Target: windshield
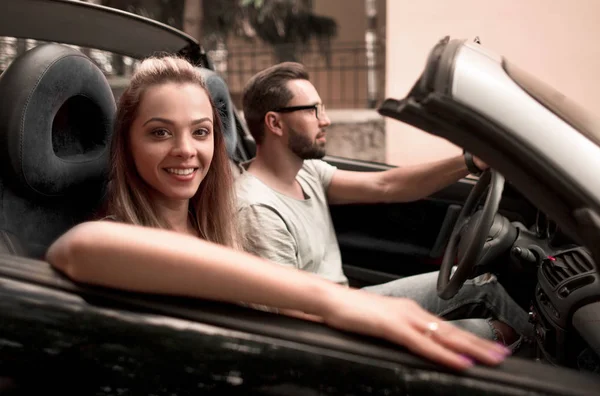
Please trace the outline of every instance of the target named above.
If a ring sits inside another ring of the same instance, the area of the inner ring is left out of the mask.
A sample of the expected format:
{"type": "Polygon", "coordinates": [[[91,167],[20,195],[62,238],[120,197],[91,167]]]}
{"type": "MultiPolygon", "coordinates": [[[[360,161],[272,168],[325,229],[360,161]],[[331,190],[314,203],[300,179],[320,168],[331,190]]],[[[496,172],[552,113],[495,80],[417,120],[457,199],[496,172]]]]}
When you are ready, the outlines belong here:
{"type": "Polygon", "coordinates": [[[561,93],[540,80],[504,59],[503,62],[503,67],[507,74],[523,89],[527,92],[535,99],[570,125],[598,145],[600,145],[600,119],[561,93]]]}

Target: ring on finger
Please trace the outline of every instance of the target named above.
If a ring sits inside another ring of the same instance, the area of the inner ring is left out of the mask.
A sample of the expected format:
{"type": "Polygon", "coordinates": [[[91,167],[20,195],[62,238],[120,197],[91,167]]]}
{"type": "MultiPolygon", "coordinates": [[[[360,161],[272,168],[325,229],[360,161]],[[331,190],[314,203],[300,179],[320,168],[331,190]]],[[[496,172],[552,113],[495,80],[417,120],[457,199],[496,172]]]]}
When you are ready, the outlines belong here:
{"type": "Polygon", "coordinates": [[[427,323],[426,328],[424,332],[424,335],[427,337],[431,337],[439,330],[439,326],[440,327],[438,322],[433,321],[427,323]]]}

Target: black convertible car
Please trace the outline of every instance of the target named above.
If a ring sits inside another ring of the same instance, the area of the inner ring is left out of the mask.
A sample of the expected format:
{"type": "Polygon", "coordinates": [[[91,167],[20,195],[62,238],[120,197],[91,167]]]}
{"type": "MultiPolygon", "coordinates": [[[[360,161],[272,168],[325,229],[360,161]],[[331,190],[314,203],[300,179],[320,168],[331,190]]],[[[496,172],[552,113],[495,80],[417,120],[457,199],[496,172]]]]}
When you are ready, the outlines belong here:
{"type": "MultiPolygon", "coordinates": [[[[35,39],[43,43],[17,57],[0,76],[0,390],[3,394],[152,395],[183,395],[212,393],[305,395],[330,394],[357,395],[600,395],[600,215],[600,124],[577,105],[504,59],[476,43],[443,39],[433,48],[422,75],[406,98],[385,100],[379,112],[445,138],[482,157],[493,169],[479,178],[466,178],[423,201],[401,204],[332,206],[331,210],[350,283],[359,287],[442,267],[438,290],[442,298],[451,298],[465,280],[481,272],[493,271],[513,297],[529,312],[536,339],[498,367],[477,366],[461,374],[433,364],[389,343],[334,330],[322,325],[224,303],[133,293],[76,284],[58,273],[43,260],[46,249],[61,233],[90,216],[100,201],[106,181],[108,142],[116,103],[110,85],[91,58],[67,45],[98,49],[139,59],[159,51],[178,53],[201,67],[222,114],[232,162],[252,158],[254,144],[232,105],[226,84],[219,78],[199,43],[180,31],[142,17],[86,3],[63,0],[1,0],[0,36],[35,39]],[[459,268],[449,280],[448,273],[456,261],[459,268]]],[[[377,171],[390,166],[326,156],[326,160],[342,169],[377,171]]]]}

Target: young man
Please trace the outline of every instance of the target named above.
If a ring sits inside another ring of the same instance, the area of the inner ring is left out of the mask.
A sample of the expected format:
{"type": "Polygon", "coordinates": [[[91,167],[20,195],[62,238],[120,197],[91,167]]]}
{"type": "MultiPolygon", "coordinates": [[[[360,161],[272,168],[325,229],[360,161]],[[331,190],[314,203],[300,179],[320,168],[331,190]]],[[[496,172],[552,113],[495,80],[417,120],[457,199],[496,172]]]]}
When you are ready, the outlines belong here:
{"type": "MultiPolygon", "coordinates": [[[[244,117],[257,145],[256,157],[245,168],[237,181],[238,208],[242,234],[246,237],[245,246],[248,251],[281,264],[317,274],[334,282],[347,285],[348,281],[342,270],[341,256],[328,207],[329,204],[350,203],[403,202],[421,199],[457,181],[469,173],[463,156],[456,157],[418,166],[402,167],[380,172],[355,172],[339,170],[321,160],[325,154],[326,128],[330,123],[319,95],[301,64],[287,62],[267,68],[250,79],[244,91],[243,103],[244,117]]],[[[460,292],[450,301],[440,299],[436,293],[437,271],[364,288],[370,292],[391,296],[411,298],[431,312],[446,318],[455,319],[454,323],[478,335],[516,346],[519,335],[530,335],[532,330],[527,315],[511,298],[493,276],[482,277],[466,282],[460,292]],[[472,313],[483,308],[491,317],[486,319],[469,319],[472,313]]],[[[487,167],[480,159],[473,158],[474,165],[481,170],[487,167]]]]}

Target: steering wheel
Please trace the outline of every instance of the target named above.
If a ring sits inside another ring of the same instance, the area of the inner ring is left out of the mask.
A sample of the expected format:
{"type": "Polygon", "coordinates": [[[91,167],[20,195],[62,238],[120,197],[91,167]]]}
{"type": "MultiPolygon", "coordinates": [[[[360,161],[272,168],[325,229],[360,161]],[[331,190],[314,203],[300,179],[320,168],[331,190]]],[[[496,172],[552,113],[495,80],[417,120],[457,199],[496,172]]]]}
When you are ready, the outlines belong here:
{"type": "Polygon", "coordinates": [[[439,273],[437,285],[438,297],[447,300],[455,296],[473,271],[486,241],[499,206],[504,186],[504,177],[494,170],[488,169],[480,177],[478,181],[471,191],[459,215],[451,235],[444,255],[439,273]],[[482,210],[476,212],[480,202],[487,192],[487,196],[482,210]],[[450,277],[452,268],[458,256],[458,262],[454,274],[450,277]]]}

